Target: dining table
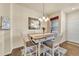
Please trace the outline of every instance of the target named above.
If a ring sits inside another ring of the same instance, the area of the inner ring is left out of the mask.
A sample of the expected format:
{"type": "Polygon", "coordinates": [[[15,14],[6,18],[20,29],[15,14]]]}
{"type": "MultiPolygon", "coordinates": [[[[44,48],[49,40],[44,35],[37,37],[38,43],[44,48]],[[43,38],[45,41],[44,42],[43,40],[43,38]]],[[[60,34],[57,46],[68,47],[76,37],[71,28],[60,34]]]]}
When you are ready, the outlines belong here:
{"type": "MultiPolygon", "coordinates": [[[[48,40],[50,40],[54,41],[54,34],[52,33],[38,33],[36,34],[31,34],[29,35],[31,39],[34,43],[37,43],[38,47],[38,51],[37,49],[38,53],[37,55],[40,56],[41,51],[41,47],[42,43],[48,40]]],[[[53,47],[53,44],[52,45],[53,47]]]]}

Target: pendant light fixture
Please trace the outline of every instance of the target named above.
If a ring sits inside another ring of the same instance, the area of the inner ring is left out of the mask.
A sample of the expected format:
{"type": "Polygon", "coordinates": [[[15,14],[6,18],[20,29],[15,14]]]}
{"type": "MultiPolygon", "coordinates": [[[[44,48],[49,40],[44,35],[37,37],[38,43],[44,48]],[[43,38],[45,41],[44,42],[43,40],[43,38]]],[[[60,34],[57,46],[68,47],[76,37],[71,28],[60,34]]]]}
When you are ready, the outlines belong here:
{"type": "Polygon", "coordinates": [[[46,17],[45,10],[45,5],[46,4],[42,3],[42,14],[43,12],[42,18],[39,18],[40,21],[45,21],[46,23],[49,19],[50,18],[46,17]]]}

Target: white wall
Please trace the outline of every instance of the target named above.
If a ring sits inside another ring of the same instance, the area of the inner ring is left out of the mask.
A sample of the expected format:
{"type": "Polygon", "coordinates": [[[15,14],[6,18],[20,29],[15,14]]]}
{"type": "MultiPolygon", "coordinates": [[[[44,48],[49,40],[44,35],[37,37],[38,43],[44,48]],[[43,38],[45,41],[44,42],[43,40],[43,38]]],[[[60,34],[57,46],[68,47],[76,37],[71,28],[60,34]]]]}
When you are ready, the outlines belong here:
{"type": "Polygon", "coordinates": [[[79,43],[79,10],[72,12],[68,14],[67,15],[67,40],[72,42],[79,43]]]}
{"type": "Polygon", "coordinates": [[[61,23],[61,27],[60,25],[61,29],[61,33],[63,37],[62,36],[62,41],[60,42],[64,42],[67,41],[66,34],[66,14],[62,9],[61,14],[61,21],[60,19],[61,23]]]}
{"type": "MultiPolygon", "coordinates": [[[[8,30],[1,30],[0,28],[0,55],[4,55],[5,52],[5,55],[8,51],[9,52],[11,47],[10,46],[10,31],[8,30]]],[[[1,3],[3,4],[0,4],[0,17],[3,16],[8,16],[10,19],[10,4],[4,3],[6,4],[1,3]]],[[[1,21],[1,17],[0,19],[1,21]]]]}
{"type": "Polygon", "coordinates": [[[42,30],[41,29],[37,30],[29,30],[28,27],[28,17],[40,17],[41,15],[41,14],[33,10],[23,6],[17,4],[13,4],[12,7],[12,24],[11,22],[12,26],[11,29],[12,27],[12,36],[13,34],[12,39],[12,49],[15,48],[22,46],[23,44],[22,40],[23,40],[22,36],[23,34],[34,33],[34,32],[39,33],[40,32],[41,34],[42,30]]]}
{"type": "Polygon", "coordinates": [[[4,33],[4,32],[0,30],[0,55],[3,55],[4,49],[3,50],[4,46],[4,42],[3,44],[4,35],[3,37],[4,33]]]}

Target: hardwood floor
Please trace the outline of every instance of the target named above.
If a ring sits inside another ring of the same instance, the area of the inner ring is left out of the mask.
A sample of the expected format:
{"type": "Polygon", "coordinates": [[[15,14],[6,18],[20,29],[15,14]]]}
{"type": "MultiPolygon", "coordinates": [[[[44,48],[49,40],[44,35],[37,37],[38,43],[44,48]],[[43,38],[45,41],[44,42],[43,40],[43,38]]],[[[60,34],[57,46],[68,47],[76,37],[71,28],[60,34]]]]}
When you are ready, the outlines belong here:
{"type": "MultiPolygon", "coordinates": [[[[65,42],[64,43],[60,45],[62,47],[66,49],[67,49],[67,54],[66,52],[65,56],[79,56],[79,46],[73,43],[65,42]]],[[[16,48],[18,49],[13,49],[12,53],[10,53],[12,54],[8,56],[21,56],[21,48],[16,48]]]]}
{"type": "Polygon", "coordinates": [[[67,49],[66,57],[67,56],[79,56],[79,46],[73,43],[72,44],[68,42],[64,42],[64,43],[60,45],[62,47],[66,49],[67,49]]]}
{"type": "Polygon", "coordinates": [[[4,56],[22,56],[21,53],[22,55],[21,49],[23,49],[23,47],[21,47],[13,49],[11,53],[7,55],[4,56]]]}

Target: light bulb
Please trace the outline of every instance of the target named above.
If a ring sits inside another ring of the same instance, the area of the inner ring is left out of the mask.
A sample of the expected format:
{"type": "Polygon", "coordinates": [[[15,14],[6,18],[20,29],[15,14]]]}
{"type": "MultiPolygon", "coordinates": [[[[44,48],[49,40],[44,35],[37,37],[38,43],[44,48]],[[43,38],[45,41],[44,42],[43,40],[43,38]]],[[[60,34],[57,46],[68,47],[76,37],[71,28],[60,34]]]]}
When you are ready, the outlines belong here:
{"type": "Polygon", "coordinates": [[[44,15],[43,17],[43,21],[45,19],[44,15]]]}
{"type": "Polygon", "coordinates": [[[41,18],[37,19],[42,22],[44,20],[41,18]]]}
{"type": "Polygon", "coordinates": [[[45,20],[46,23],[49,19],[48,16],[45,20]]]}

